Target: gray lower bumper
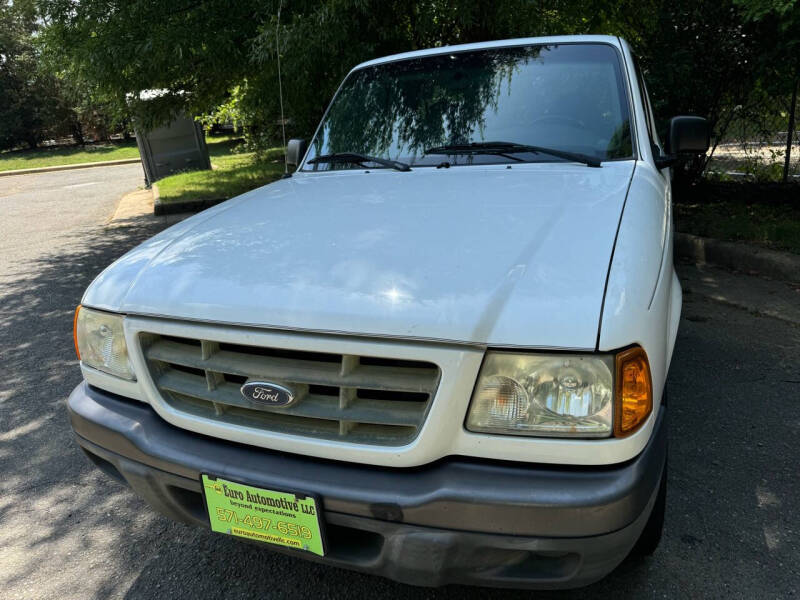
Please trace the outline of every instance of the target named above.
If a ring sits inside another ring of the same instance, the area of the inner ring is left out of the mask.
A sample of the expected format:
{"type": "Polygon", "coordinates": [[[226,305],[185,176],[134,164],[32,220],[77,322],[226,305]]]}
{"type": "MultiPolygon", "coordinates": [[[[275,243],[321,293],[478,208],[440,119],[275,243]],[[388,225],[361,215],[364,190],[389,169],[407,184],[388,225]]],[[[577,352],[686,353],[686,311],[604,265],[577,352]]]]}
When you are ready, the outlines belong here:
{"type": "Polygon", "coordinates": [[[321,460],[245,446],[199,435],[170,426],[145,404],[111,395],[82,383],[73,391],[68,402],[69,416],[79,444],[98,467],[127,484],[156,509],[175,520],[207,527],[199,478],[202,471],[272,489],[298,489],[316,494],[323,500],[328,552],[322,560],[304,553],[300,556],[338,566],[373,573],[416,585],[468,584],[551,589],[582,586],[602,578],[622,561],[635,543],[652,509],[666,455],[665,408],[661,410],[651,441],[639,456],[626,464],[597,468],[556,467],[475,461],[456,457],[414,469],[391,469],[321,460]]]}

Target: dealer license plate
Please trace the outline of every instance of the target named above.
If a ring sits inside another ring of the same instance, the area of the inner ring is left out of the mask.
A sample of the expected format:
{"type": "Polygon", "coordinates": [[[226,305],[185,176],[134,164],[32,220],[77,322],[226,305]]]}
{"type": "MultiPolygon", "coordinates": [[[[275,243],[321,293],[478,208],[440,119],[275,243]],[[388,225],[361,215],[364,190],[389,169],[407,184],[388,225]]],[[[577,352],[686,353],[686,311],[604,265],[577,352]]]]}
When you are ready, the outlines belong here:
{"type": "Polygon", "coordinates": [[[203,474],[201,479],[212,531],[306,551],[324,556],[324,544],[318,502],[314,497],[301,494],[283,492],[254,487],[203,474]]]}

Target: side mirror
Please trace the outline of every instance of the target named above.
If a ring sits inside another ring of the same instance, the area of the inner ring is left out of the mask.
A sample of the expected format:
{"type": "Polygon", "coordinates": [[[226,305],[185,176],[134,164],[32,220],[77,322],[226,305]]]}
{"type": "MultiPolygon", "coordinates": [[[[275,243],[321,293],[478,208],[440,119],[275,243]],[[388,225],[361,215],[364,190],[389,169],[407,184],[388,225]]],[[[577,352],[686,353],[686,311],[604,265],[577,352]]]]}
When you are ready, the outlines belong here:
{"type": "Polygon", "coordinates": [[[287,164],[290,166],[297,167],[306,153],[307,145],[306,140],[298,139],[292,139],[288,142],[287,149],[287,164]]]}
{"type": "Polygon", "coordinates": [[[677,116],[672,118],[670,122],[667,153],[675,155],[698,154],[705,154],[710,146],[710,132],[707,120],[701,117],[693,116],[677,116]]]}

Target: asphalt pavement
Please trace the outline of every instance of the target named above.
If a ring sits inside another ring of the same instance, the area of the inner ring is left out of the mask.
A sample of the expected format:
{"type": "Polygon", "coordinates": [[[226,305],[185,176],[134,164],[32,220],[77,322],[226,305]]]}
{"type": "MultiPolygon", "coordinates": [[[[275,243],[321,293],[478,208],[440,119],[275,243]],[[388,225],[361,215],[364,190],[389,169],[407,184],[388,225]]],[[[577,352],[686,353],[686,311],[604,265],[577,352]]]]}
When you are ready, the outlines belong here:
{"type": "MultiPolygon", "coordinates": [[[[626,562],[604,581],[583,590],[558,594],[451,587],[437,589],[413,588],[379,578],[318,565],[167,520],[91,466],[73,442],[64,407],[65,397],[81,379],[71,337],[73,311],[89,281],[106,265],[164,225],[151,219],[132,219],[110,228],[107,224],[122,194],[142,184],[141,166],[125,165],[0,179],[0,595],[5,599],[134,598],[438,598],[656,598],[782,598],[800,595],[800,385],[800,327],[712,300],[686,287],[682,321],[668,383],[670,428],[669,485],[665,537],[653,558],[626,562]]],[[[687,282],[697,279],[692,267],[682,266],[679,273],[687,282]]]]}

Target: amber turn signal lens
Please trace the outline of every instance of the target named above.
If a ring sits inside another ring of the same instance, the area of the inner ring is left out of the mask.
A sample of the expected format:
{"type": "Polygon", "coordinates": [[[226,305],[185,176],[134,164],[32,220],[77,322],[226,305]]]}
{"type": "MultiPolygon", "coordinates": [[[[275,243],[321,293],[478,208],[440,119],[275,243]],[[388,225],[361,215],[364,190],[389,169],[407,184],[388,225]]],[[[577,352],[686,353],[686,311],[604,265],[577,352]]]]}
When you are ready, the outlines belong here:
{"type": "Polygon", "coordinates": [[[75,349],[77,356],[78,360],[81,360],[80,352],[78,342],[77,332],[77,328],[78,318],[81,307],[81,305],[78,305],[75,310],[73,324],[73,338],[75,349]]]}
{"type": "Polygon", "coordinates": [[[648,360],[645,351],[640,347],[634,347],[616,354],[616,381],[614,434],[618,437],[626,436],[632,433],[645,421],[652,411],[652,383],[648,360]]]}

